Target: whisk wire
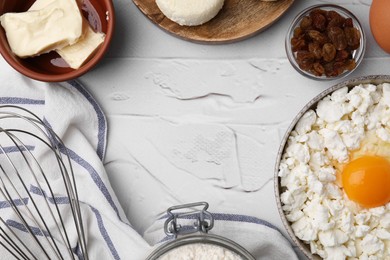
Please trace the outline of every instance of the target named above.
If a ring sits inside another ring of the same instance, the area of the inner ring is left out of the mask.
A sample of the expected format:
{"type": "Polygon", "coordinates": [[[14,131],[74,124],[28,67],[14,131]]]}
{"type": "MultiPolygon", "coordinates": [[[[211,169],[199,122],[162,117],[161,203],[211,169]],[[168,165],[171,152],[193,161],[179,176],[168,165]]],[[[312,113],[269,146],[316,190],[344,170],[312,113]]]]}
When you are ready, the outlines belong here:
{"type": "MultiPolygon", "coordinates": [[[[48,237],[44,235],[45,233],[42,227],[38,222],[29,208],[24,202],[23,205],[32,221],[47,241],[49,236],[53,243],[48,242],[52,250],[57,256],[58,258],[63,259],[62,255],[56,244],[48,226],[47,225],[34,199],[28,189],[20,174],[20,173],[15,165],[8,155],[9,154],[5,154],[6,157],[9,163],[12,167],[15,174],[18,178],[20,182],[27,194],[30,200],[34,207],[35,211],[38,215],[44,226],[46,231],[49,235],[48,237]]],[[[26,146],[21,143],[22,149],[17,142],[21,142],[18,138],[11,133],[13,131],[8,131],[6,134],[10,137],[19,151],[27,166],[28,170],[31,174],[38,186],[41,187],[34,172],[30,163],[26,157],[25,152],[32,154],[28,150],[26,146]]],[[[31,235],[32,233],[31,229],[28,224],[26,220],[20,212],[18,208],[14,203],[3,181],[3,189],[5,190],[9,200],[12,204],[13,209],[17,214],[19,218],[23,223],[31,235]]],[[[3,171],[3,172],[14,191],[18,196],[21,201],[22,197],[10,179],[7,173],[3,171]]],[[[50,258],[43,246],[35,236],[33,236],[36,241],[44,251],[44,252],[48,259],[50,258]]],[[[45,201],[51,215],[54,218],[50,207],[46,201],[45,201]]],[[[2,146],[0,146],[1,151],[5,152],[2,146]]],[[[58,228],[58,224],[56,221],[55,223],[58,228]]],[[[38,164],[37,166],[42,170],[38,164]]],[[[32,159],[36,159],[33,156],[32,159]]]]}
{"type": "MultiPolygon", "coordinates": [[[[56,156],[59,164],[61,168],[61,172],[69,200],[69,203],[73,205],[69,208],[71,209],[76,228],[78,242],[80,246],[81,252],[85,259],[88,259],[88,255],[87,248],[85,241],[85,236],[78,195],[75,178],[68,150],[65,146],[63,142],[53,130],[49,127],[37,116],[30,111],[26,109],[16,106],[7,106],[20,109],[32,116],[34,118],[22,116],[18,114],[12,113],[8,113],[21,118],[25,120],[34,122],[36,129],[45,135],[44,128],[47,132],[46,135],[51,144],[51,146],[37,136],[36,137],[46,144],[53,152],[56,156]],[[69,167],[69,172],[66,168],[62,159],[62,153],[65,154],[66,159],[69,167]],[[69,176],[72,176],[71,180],[69,176]],[[43,129],[40,127],[41,125],[43,129]]],[[[53,199],[55,197],[52,195],[53,199]]],[[[48,185],[50,189],[50,185],[48,185]]],[[[69,246],[70,249],[70,243],[69,246]]]]}
{"type": "MultiPolygon", "coordinates": [[[[3,178],[0,177],[0,182],[1,180],[2,187],[0,190],[0,192],[4,198],[5,198],[9,205],[17,216],[20,221],[24,223],[23,224],[26,230],[31,237],[43,251],[45,253],[44,247],[42,245],[36,236],[34,236],[32,231],[26,220],[21,213],[18,207],[15,203],[10,194],[4,182],[3,178]]],[[[16,194],[17,194],[19,201],[20,201],[24,201],[23,200],[20,194],[12,182],[9,182],[11,187],[14,189],[16,194]]],[[[30,210],[26,205],[24,202],[23,203],[23,207],[24,205],[26,209],[29,214],[32,218],[32,221],[36,222],[36,219],[31,216],[33,216],[30,210]]],[[[5,177],[10,181],[2,166],[0,164],[0,168],[5,177]]],[[[40,228],[38,224],[39,223],[36,223],[38,227],[39,228],[40,228]]],[[[8,226],[5,222],[4,224],[8,227],[8,226]]],[[[4,149],[0,146],[2,150],[4,149]]],[[[48,254],[46,256],[49,258],[48,254]]],[[[42,232],[42,229],[39,230],[42,232]]]]}
{"type": "Polygon", "coordinates": [[[15,255],[17,253],[24,259],[29,259],[26,253],[21,249],[19,245],[23,246],[24,248],[30,255],[33,259],[37,259],[37,257],[31,252],[29,248],[25,246],[20,239],[14,232],[12,229],[10,229],[3,219],[0,216],[0,220],[5,226],[8,230],[9,234],[12,234],[15,239],[19,242],[19,244],[15,242],[1,226],[0,229],[2,232],[0,235],[7,243],[8,245],[14,249],[16,253],[14,254],[14,252],[8,248],[3,244],[2,244],[7,250],[9,252],[17,258],[15,255]]]}
{"type": "MultiPolygon", "coordinates": [[[[8,128],[0,127],[0,134],[4,134],[13,145],[14,149],[13,154],[18,155],[18,160],[10,156],[4,147],[0,143],[0,155],[4,156],[9,169],[5,168],[0,162],[0,192],[20,221],[23,228],[21,230],[28,233],[37,246],[48,259],[52,259],[53,253],[57,259],[75,259],[75,253],[72,249],[69,235],[67,231],[70,227],[66,225],[57,201],[51,182],[39,161],[21,139],[20,135],[27,138],[31,138],[50,150],[51,157],[55,162],[57,170],[61,175],[63,187],[58,192],[65,191],[67,196],[66,207],[70,209],[77,240],[77,247],[85,260],[88,260],[88,255],[84,229],[76,182],[68,149],[54,131],[37,116],[28,110],[17,106],[7,105],[0,108],[0,120],[20,120],[26,122],[28,130],[16,128],[8,128]],[[44,202],[39,204],[32,195],[32,190],[27,187],[26,177],[31,177],[44,202]],[[59,243],[64,246],[70,258],[65,258],[59,247],[59,243]],[[48,246],[42,244],[38,236],[42,236],[48,246]],[[51,231],[58,231],[58,242],[51,231]],[[28,199],[22,197],[21,192],[26,193],[28,199]],[[44,189],[38,178],[43,179],[44,189]],[[23,164],[22,170],[18,169],[19,164],[23,164]],[[15,199],[21,202],[16,205],[15,199]],[[54,223],[46,223],[50,219],[54,223]],[[6,108],[11,110],[1,111],[6,108]],[[30,227],[29,222],[34,224],[30,227]],[[31,126],[35,132],[31,131],[31,126]],[[53,224],[56,228],[52,229],[53,224]],[[32,213],[30,208],[34,209],[32,213]]],[[[39,259],[34,254],[29,248],[20,235],[16,234],[7,222],[0,216],[1,223],[5,226],[4,230],[0,225],[0,236],[3,240],[0,244],[12,255],[18,259],[39,259]]]]}
{"type": "MultiPolygon", "coordinates": [[[[0,237],[4,240],[6,244],[4,244],[0,239],[0,245],[1,245],[10,253],[16,258],[19,259],[19,257],[15,255],[18,254],[24,259],[28,259],[26,255],[23,252],[17,245],[18,244],[13,243],[12,239],[5,233],[4,229],[0,227],[1,232],[0,233],[0,237]],[[11,250],[8,246],[12,248],[14,250],[11,250]],[[15,250],[15,254],[14,252],[15,250]]],[[[1,216],[0,219],[2,220],[1,216]]],[[[35,257],[34,259],[36,259],[35,257]]]]}

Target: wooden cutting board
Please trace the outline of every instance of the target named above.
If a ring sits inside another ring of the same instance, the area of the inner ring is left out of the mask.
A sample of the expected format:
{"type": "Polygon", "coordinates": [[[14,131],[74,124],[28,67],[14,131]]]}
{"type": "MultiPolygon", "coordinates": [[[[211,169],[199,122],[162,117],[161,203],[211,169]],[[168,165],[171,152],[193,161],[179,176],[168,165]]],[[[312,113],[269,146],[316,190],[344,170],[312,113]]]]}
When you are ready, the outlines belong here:
{"type": "Polygon", "coordinates": [[[199,26],[181,26],[165,17],[156,4],[154,0],[132,0],[135,4],[150,20],[163,29],[170,33],[186,40],[204,43],[229,43],[247,38],[265,29],[273,23],[285,13],[289,7],[293,4],[294,0],[281,0],[270,2],[255,0],[226,0],[223,7],[216,17],[204,24],[199,26]]]}

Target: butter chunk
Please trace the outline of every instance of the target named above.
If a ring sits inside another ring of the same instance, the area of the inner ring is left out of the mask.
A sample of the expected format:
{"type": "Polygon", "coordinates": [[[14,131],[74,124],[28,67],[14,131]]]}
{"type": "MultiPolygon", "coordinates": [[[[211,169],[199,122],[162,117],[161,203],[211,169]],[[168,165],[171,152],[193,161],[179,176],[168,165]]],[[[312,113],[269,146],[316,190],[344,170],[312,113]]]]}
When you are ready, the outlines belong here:
{"type": "Polygon", "coordinates": [[[30,8],[29,11],[34,11],[42,9],[51,4],[55,2],[57,0],[36,0],[30,8]]]}
{"type": "Polygon", "coordinates": [[[6,13],[0,17],[1,24],[5,30],[8,41],[12,51],[18,56],[24,58],[38,55],[73,44],[78,41],[82,33],[82,16],[75,0],[56,0],[42,9],[34,11],[30,11],[22,13],[6,13]]]}
{"type": "MultiPolygon", "coordinates": [[[[105,37],[104,33],[95,32],[91,27],[86,19],[83,19],[83,34],[81,38],[75,44],[68,46],[64,47],[61,49],[57,49],[57,53],[64,59],[71,68],[75,69],[79,68],[94,54],[96,50],[104,41],[105,37]]],[[[32,11],[39,10],[54,2],[55,0],[36,0],[29,10],[32,11]]]]}
{"type": "Polygon", "coordinates": [[[96,33],[89,25],[85,20],[85,30],[84,34],[80,40],[76,43],[72,45],[57,50],[58,54],[66,61],[71,68],[76,69],[80,67],[94,54],[97,49],[104,41],[105,37],[105,33],[96,33]]]}

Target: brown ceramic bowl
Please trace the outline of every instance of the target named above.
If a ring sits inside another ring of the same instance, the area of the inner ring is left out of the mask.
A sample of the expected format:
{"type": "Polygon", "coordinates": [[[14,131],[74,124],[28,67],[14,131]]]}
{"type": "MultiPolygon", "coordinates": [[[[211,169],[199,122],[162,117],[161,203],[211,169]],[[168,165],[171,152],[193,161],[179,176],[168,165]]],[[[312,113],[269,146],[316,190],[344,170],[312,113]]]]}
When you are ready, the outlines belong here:
{"type": "MultiPolygon", "coordinates": [[[[7,41],[4,29],[0,25],[0,51],[5,60],[16,70],[22,74],[33,79],[48,82],[57,82],[69,80],[79,77],[91,69],[101,60],[108,48],[112,38],[115,24],[115,15],[112,0],[80,0],[81,4],[81,10],[85,18],[87,19],[94,30],[105,33],[106,37],[104,42],[95,53],[91,59],[78,69],[71,69],[60,56],[55,52],[51,52],[37,57],[22,59],[13,54],[7,41]]],[[[23,12],[28,10],[35,0],[0,0],[0,15],[9,12],[23,12]]]]}
{"type": "Polygon", "coordinates": [[[310,250],[310,246],[299,239],[295,235],[292,229],[291,224],[287,219],[285,213],[282,208],[281,195],[285,190],[285,188],[281,186],[281,179],[278,175],[279,171],[279,167],[289,138],[291,133],[300,119],[308,110],[312,109],[316,109],[318,102],[327,96],[331,94],[341,88],[346,87],[350,89],[357,85],[364,84],[374,84],[376,85],[384,83],[390,83],[390,75],[371,75],[369,76],[365,76],[359,77],[342,82],[331,87],[327,89],[314,98],[307,104],[303,108],[296,116],[288,128],[281,142],[277,156],[276,162],[274,170],[274,188],[277,206],[280,215],[284,226],[293,242],[295,243],[308,259],[315,260],[320,260],[321,258],[317,255],[312,254],[310,250]]]}

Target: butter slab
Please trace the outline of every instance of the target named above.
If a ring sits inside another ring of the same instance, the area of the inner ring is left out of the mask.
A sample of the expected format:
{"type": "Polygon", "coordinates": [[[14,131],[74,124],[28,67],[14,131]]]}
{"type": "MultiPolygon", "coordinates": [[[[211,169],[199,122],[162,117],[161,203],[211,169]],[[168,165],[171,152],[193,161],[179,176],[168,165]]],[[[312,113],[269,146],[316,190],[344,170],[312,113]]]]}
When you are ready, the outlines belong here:
{"type": "Polygon", "coordinates": [[[80,67],[94,54],[97,49],[104,41],[105,37],[105,33],[96,33],[89,25],[87,21],[85,21],[85,30],[84,34],[80,40],[76,43],[72,45],[57,50],[58,54],[66,61],[71,68],[76,69],[80,67]]]}
{"type": "Polygon", "coordinates": [[[82,16],[75,0],[56,0],[45,7],[39,10],[20,13],[6,13],[0,17],[1,24],[5,30],[8,41],[12,51],[18,56],[22,58],[36,56],[50,51],[54,49],[58,49],[76,43],[82,34],[82,16]]]}
{"type": "MultiPolygon", "coordinates": [[[[67,46],[56,50],[59,55],[64,59],[71,68],[75,69],[79,68],[95,53],[97,49],[104,41],[105,37],[105,33],[96,32],[92,29],[87,20],[83,17],[83,31],[82,35],[78,41],[72,45],[67,46]]],[[[39,10],[54,2],[55,0],[36,0],[29,10],[32,11],[39,10]]]]}

